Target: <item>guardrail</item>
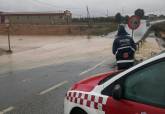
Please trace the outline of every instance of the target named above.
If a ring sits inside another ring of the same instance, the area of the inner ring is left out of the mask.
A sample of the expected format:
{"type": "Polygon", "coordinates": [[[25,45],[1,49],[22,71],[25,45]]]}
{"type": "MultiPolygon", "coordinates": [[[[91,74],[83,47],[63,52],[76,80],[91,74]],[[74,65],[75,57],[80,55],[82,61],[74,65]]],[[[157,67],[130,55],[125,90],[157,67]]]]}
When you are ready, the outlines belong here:
{"type": "Polygon", "coordinates": [[[165,22],[165,20],[161,20],[159,21],[151,22],[150,21],[151,25],[146,32],[139,41],[136,42],[137,49],[139,50],[142,46],[149,34],[150,34],[152,26],[156,24],[158,24],[164,22],[165,22]]]}
{"type": "Polygon", "coordinates": [[[146,39],[150,32],[150,27],[140,40],[136,42],[137,49],[138,49],[139,51],[140,47],[142,47],[142,46],[145,41],[145,39],[146,39]]]}

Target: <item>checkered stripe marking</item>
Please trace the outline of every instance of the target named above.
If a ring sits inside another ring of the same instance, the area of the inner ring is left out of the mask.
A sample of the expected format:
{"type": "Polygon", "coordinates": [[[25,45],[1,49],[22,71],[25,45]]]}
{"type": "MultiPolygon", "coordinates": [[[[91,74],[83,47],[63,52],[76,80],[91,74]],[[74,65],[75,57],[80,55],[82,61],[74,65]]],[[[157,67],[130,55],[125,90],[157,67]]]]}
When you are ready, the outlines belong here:
{"type": "Polygon", "coordinates": [[[86,94],[87,93],[72,92],[68,92],[66,96],[67,100],[69,100],[71,102],[85,106],[96,109],[101,111],[105,111],[105,108],[107,99],[105,98],[92,95],[86,94]]]}

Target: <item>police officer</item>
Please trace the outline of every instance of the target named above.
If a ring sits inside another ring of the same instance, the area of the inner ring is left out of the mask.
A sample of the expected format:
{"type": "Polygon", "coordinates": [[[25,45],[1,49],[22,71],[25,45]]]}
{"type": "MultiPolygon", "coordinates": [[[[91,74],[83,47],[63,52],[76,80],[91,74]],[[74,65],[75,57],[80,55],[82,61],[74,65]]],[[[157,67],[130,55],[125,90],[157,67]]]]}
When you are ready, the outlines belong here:
{"type": "Polygon", "coordinates": [[[127,69],[132,66],[134,65],[134,56],[136,49],[136,45],[132,37],[130,37],[128,33],[126,31],[124,25],[119,25],[118,30],[117,36],[113,43],[113,50],[112,50],[114,55],[116,55],[116,59],[118,68],[119,70],[123,69],[127,69]]]}

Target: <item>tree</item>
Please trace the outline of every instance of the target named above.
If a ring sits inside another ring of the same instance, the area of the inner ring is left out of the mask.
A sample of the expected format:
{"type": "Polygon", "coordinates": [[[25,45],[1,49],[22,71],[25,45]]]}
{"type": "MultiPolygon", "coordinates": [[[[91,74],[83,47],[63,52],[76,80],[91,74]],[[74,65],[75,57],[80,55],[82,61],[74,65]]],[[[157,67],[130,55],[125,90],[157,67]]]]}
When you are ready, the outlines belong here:
{"type": "Polygon", "coordinates": [[[135,10],[135,15],[141,17],[139,18],[143,18],[145,13],[143,9],[139,9],[135,10]]]}
{"type": "Polygon", "coordinates": [[[159,17],[160,19],[164,19],[165,17],[165,15],[160,15],[159,17]]]}
{"type": "Polygon", "coordinates": [[[119,13],[118,12],[115,16],[115,19],[117,23],[121,23],[122,21],[122,15],[119,13]]]}

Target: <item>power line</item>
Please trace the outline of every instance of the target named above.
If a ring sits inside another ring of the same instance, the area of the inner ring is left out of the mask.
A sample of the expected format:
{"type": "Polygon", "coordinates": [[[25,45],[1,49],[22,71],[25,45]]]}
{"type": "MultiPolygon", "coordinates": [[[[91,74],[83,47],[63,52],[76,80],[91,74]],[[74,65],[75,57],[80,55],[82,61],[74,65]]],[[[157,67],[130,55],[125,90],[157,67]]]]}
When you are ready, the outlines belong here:
{"type": "Polygon", "coordinates": [[[39,3],[41,5],[45,5],[53,8],[57,7],[55,8],[59,7],[53,4],[49,4],[49,3],[38,0],[32,0],[32,1],[37,3],[38,4],[39,3]]]}
{"type": "Polygon", "coordinates": [[[55,8],[55,7],[58,8],[65,9],[63,8],[68,9],[80,10],[82,8],[75,7],[71,8],[62,6],[55,5],[54,3],[51,3],[39,0],[32,0],[43,5],[45,5],[55,8]]]}

